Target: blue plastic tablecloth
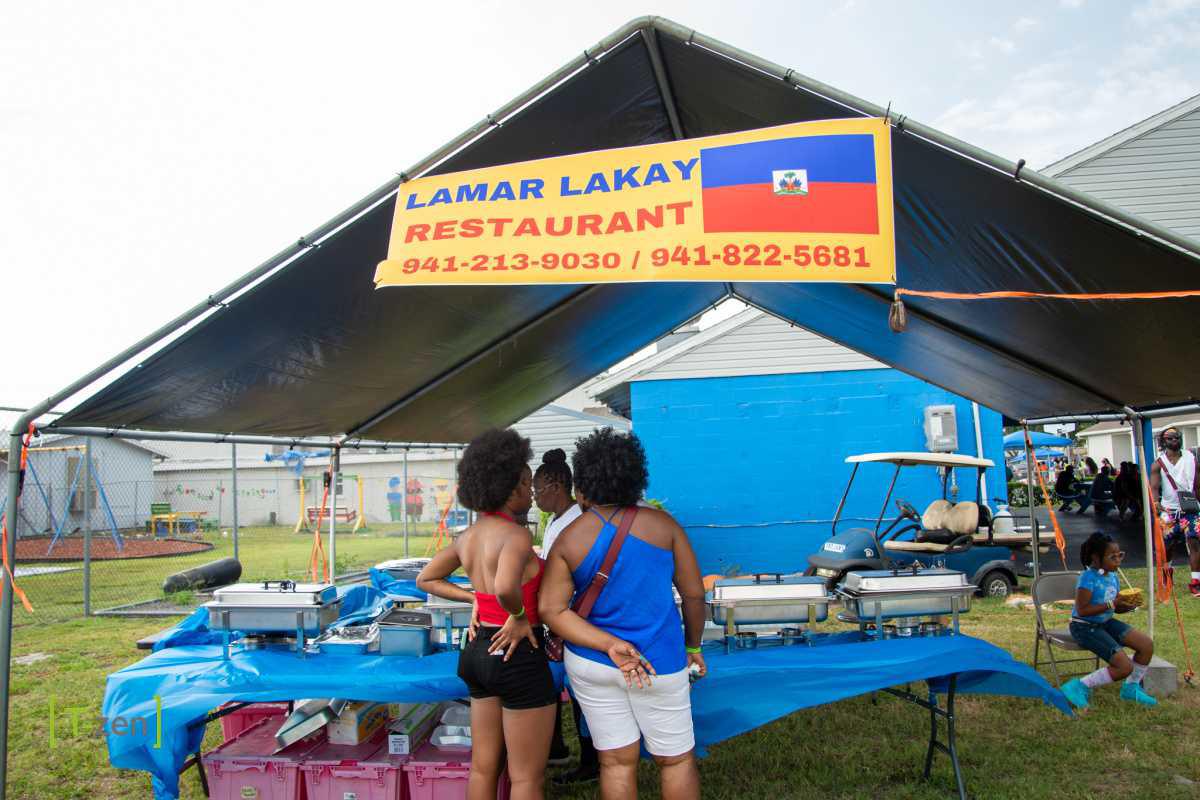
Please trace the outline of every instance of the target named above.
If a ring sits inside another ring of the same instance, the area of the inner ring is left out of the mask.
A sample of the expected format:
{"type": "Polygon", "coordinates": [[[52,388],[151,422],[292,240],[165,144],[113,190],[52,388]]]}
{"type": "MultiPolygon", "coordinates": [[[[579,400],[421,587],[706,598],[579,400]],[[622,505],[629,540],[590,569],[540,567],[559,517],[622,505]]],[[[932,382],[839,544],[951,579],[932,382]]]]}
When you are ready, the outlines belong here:
{"type": "MultiPolygon", "coordinates": [[[[422,658],[317,654],[300,659],[294,652],[235,649],[227,662],[219,645],[191,644],[165,648],[109,676],[103,707],[105,719],[124,718],[126,733],[108,735],[110,761],[114,767],[150,771],[157,798],[178,798],[178,772],[188,756],[200,748],[204,729],[188,725],[203,718],[210,710],[230,701],[266,702],[315,697],[336,697],[395,702],[438,701],[464,697],[467,689],[456,676],[457,653],[445,652],[422,658]],[[139,717],[149,720],[144,733],[128,721],[139,717]],[[156,695],[161,701],[161,728],[156,726],[156,695]]],[[[710,674],[693,689],[693,713],[699,749],[763,725],[795,711],[910,682],[929,680],[944,691],[947,676],[958,674],[958,692],[1013,695],[1035,698],[1071,714],[1064,697],[1037,673],[994,645],[965,635],[863,642],[857,632],[820,637],[814,646],[769,647],[726,654],[718,647],[705,647],[710,674]]]]}

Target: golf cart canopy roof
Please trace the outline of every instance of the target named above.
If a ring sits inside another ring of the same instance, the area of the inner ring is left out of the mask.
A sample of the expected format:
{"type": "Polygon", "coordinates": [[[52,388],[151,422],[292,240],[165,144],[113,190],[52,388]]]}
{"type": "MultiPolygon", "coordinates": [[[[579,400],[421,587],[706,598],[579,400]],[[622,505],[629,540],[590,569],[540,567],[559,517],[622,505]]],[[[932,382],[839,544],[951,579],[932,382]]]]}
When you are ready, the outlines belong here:
{"type": "Polygon", "coordinates": [[[994,466],[994,462],[988,459],[952,453],[908,452],[882,452],[848,456],[844,463],[890,463],[899,466],[915,466],[919,465],[988,468],[994,466]]]}
{"type": "Polygon", "coordinates": [[[102,387],[47,428],[81,426],[161,431],[367,438],[404,442],[464,442],[490,427],[510,425],[727,298],[732,296],[874,359],[1019,420],[1059,414],[1152,409],[1196,400],[1193,372],[1179,368],[1179,355],[1200,350],[1200,309],[1200,244],[901,115],[659,17],[647,17],[624,26],[351,208],[211,297],[167,333],[205,313],[199,322],[147,357],[168,334],[158,333],[77,384],[102,387]],[[397,195],[402,180],[535,159],[762,128],[786,123],[858,117],[886,118],[891,125],[898,288],[924,292],[1045,294],[1054,298],[976,300],[910,295],[905,299],[907,327],[901,334],[888,329],[894,289],[884,285],[748,282],[374,287],[375,266],[386,257],[397,195]],[[1177,292],[1168,300],[1061,299],[1061,294],[1177,292]],[[1170,340],[1170,349],[1144,344],[1170,340]]]}

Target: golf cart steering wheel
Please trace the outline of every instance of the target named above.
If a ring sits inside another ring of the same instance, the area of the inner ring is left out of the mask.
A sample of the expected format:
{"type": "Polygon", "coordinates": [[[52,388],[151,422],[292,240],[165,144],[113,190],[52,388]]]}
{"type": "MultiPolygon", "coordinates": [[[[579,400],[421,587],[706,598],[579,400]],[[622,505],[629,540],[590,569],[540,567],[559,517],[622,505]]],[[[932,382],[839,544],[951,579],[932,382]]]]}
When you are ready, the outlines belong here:
{"type": "Polygon", "coordinates": [[[895,502],[896,507],[901,517],[911,519],[919,522],[921,518],[920,515],[912,504],[903,499],[897,498],[895,502]]]}

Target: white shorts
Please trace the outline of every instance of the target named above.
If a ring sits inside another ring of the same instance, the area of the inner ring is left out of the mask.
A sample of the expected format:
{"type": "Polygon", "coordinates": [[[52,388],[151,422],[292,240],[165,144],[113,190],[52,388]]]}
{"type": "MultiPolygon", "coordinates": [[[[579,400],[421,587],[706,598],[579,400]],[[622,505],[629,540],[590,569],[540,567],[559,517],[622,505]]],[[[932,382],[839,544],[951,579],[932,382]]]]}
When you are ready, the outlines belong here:
{"type": "Polygon", "coordinates": [[[620,670],[614,666],[607,666],[578,656],[566,648],[564,662],[572,690],[584,713],[594,746],[598,750],[611,750],[627,746],[644,738],[646,748],[652,755],[666,757],[681,755],[693,749],[695,744],[690,701],[690,683],[686,669],[671,674],[651,676],[651,686],[643,688],[628,687],[620,670]]]}

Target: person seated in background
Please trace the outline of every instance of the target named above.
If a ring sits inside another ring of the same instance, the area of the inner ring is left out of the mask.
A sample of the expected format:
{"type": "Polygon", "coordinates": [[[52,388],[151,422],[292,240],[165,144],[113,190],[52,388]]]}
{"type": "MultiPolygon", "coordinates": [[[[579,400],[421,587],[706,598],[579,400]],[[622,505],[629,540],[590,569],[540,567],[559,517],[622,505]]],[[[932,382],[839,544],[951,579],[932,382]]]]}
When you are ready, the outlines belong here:
{"type": "Polygon", "coordinates": [[[1059,511],[1068,512],[1073,504],[1079,502],[1081,510],[1084,506],[1080,501],[1081,495],[1077,486],[1073,467],[1069,464],[1057,473],[1054,490],[1056,495],[1062,503],[1059,511]]]}
{"type": "Polygon", "coordinates": [[[1106,466],[1101,468],[1100,473],[1094,480],[1086,500],[1081,502],[1081,507],[1079,513],[1083,513],[1089,504],[1094,505],[1096,516],[1106,516],[1113,506],[1113,498],[1114,484],[1110,468],[1106,466]]]}
{"type": "Polygon", "coordinates": [[[1139,518],[1141,513],[1141,493],[1140,480],[1136,466],[1130,462],[1121,462],[1113,486],[1113,502],[1118,514],[1118,520],[1124,521],[1126,513],[1130,511],[1131,519],[1139,518]]]}
{"type": "Polygon", "coordinates": [[[1089,456],[1083,459],[1083,472],[1082,477],[1088,479],[1096,477],[1099,473],[1099,468],[1096,462],[1089,456]]]}

